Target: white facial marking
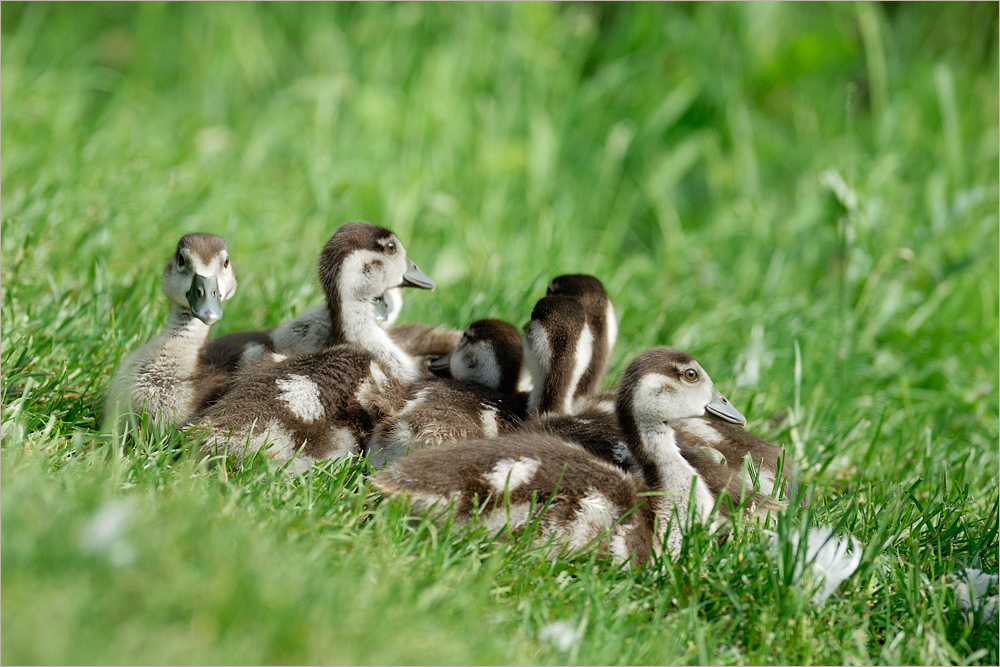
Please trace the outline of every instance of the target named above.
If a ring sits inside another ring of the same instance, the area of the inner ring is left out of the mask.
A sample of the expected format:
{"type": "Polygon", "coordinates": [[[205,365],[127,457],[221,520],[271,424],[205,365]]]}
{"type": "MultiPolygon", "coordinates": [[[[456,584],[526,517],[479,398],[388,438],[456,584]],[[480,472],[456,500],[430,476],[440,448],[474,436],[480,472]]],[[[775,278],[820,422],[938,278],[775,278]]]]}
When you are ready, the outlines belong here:
{"type": "Polygon", "coordinates": [[[458,379],[475,383],[495,390],[499,388],[501,380],[501,373],[495,351],[492,345],[484,341],[465,344],[462,349],[453,352],[450,361],[450,368],[453,376],[458,379]]]}
{"type": "Polygon", "coordinates": [[[642,377],[633,395],[633,413],[640,430],[647,429],[658,430],[663,423],[693,417],[702,417],[705,413],[705,408],[712,399],[712,383],[698,366],[697,370],[701,379],[693,384],[658,373],[649,373],[642,377]]]}
{"type": "Polygon", "coordinates": [[[290,374],[287,379],[277,379],[276,383],[281,392],[277,398],[284,402],[290,411],[303,421],[311,423],[323,417],[324,412],[320,397],[318,385],[307,377],[295,374],[290,374]]]}
{"type": "Polygon", "coordinates": [[[512,492],[532,480],[541,463],[536,459],[525,457],[517,459],[501,459],[496,463],[491,472],[484,475],[484,479],[501,494],[507,489],[512,492]]]}
{"type": "Polygon", "coordinates": [[[340,299],[341,323],[345,340],[372,353],[393,377],[408,382],[416,380],[422,373],[421,367],[393,341],[376,320],[372,299],[385,293],[388,289],[399,286],[406,270],[406,255],[400,243],[396,240],[398,251],[390,256],[366,250],[358,250],[349,254],[342,264],[336,289],[340,299]]]}
{"type": "MultiPolygon", "coordinates": [[[[401,285],[406,268],[405,253],[398,252],[393,257],[369,250],[356,250],[347,255],[341,266],[338,288],[342,302],[355,301],[362,301],[369,305],[370,300],[385,293],[388,289],[401,285]]],[[[368,314],[374,322],[374,313],[369,307],[368,314]]]]}

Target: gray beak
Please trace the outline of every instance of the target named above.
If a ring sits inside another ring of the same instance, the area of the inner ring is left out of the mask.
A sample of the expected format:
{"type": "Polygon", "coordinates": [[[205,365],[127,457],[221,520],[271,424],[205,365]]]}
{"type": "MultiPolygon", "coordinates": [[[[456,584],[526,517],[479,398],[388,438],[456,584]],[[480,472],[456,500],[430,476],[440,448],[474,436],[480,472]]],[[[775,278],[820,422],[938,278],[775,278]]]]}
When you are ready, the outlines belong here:
{"type": "Polygon", "coordinates": [[[708,414],[724,421],[743,426],[747,423],[746,419],[718,390],[713,388],[713,395],[712,399],[705,409],[708,414]]]}
{"type": "Polygon", "coordinates": [[[440,374],[442,372],[450,370],[450,366],[451,352],[440,356],[430,358],[428,362],[428,368],[436,374],[440,374]]]}
{"type": "Polygon", "coordinates": [[[388,305],[383,295],[373,298],[373,304],[375,312],[375,316],[376,322],[380,324],[388,320],[388,305]]]}
{"type": "Polygon", "coordinates": [[[192,314],[206,324],[210,325],[222,318],[222,302],[219,294],[218,283],[216,276],[208,277],[195,274],[191,287],[186,295],[192,314]]]}
{"type": "Polygon", "coordinates": [[[407,269],[403,276],[403,283],[399,286],[406,286],[432,290],[436,287],[436,283],[416,266],[414,262],[407,257],[407,269]]]}

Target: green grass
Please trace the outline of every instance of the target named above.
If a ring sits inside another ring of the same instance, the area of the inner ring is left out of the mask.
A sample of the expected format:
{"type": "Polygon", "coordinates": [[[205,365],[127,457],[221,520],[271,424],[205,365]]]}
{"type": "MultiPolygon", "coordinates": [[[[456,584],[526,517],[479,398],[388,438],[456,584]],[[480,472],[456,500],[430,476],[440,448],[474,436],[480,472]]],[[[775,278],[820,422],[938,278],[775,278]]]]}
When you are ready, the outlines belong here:
{"type": "Polygon", "coordinates": [[[965,566],[998,571],[998,44],[996,4],[396,5],[3,4],[2,9],[2,560],[2,663],[433,663],[998,664],[997,625],[972,622],[958,607],[948,577],[965,566]],[[342,221],[366,218],[396,230],[417,263],[440,284],[435,293],[410,293],[402,320],[460,325],[483,316],[523,323],[551,276],[584,270],[603,279],[618,308],[621,329],[608,384],[641,349],[667,343],[695,354],[760,435],[786,445],[801,469],[809,506],[782,519],[779,534],[818,524],[836,524],[866,545],[862,565],[821,608],[809,607],[809,588],[793,580],[795,554],[772,555],[767,537],[747,526],[722,545],[695,531],[673,569],[620,571],[588,553],[553,561],[526,545],[407,519],[406,505],[377,497],[359,464],[329,464],[299,480],[283,479],[262,464],[197,466],[190,452],[175,456],[176,435],[163,432],[122,453],[99,434],[103,394],[119,361],[163,327],[167,310],[157,279],[178,237],[193,230],[225,235],[242,284],[215,333],[277,324],[322,301],[314,273],[319,247],[342,221]],[[124,520],[123,532],[99,549],[85,539],[102,508],[124,520]],[[565,652],[538,637],[553,620],[569,622],[581,639],[565,652]]]}

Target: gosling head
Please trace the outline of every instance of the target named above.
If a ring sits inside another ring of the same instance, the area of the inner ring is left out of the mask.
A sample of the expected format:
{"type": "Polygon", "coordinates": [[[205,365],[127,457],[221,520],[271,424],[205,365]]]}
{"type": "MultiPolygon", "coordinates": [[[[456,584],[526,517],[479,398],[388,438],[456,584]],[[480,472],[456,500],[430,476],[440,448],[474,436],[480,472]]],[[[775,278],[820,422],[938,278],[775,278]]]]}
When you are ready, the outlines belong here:
{"type": "Polygon", "coordinates": [[[436,284],[408,258],[404,247],[394,233],[382,227],[366,222],[350,222],[341,226],[324,246],[319,263],[319,277],[329,304],[357,301],[367,301],[373,304],[389,290],[398,287],[415,287],[434,290],[436,284]]]}
{"type": "Polygon", "coordinates": [[[471,382],[505,393],[515,393],[523,355],[521,337],[515,326],[503,321],[494,319],[482,319],[474,322],[467,327],[455,348],[447,354],[431,361],[431,370],[442,370],[447,367],[454,378],[471,382]]]}
{"type": "Polygon", "coordinates": [[[618,332],[617,321],[613,305],[602,282],[595,277],[587,274],[565,274],[552,279],[547,289],[547,295],[572,297],[578,299],[584,307],[588,323],[594,336],[594,347],[590,363],[576,390],[576,395],[586,395],[598,392],[610,358],[611,352],[616,342],[618,332]]]}
{"type": "Polygon", "coordinates": [[[588,313],[592,310],[591,304],[598,306],[592,309],[603,311],[610,300],[602,282],[594,276],[586,274],[566,274],[554,278],[547,287],[547,296],[570,296],[579,298],[585,303],[588,313]]]}
{"type": "Polygon", "coordinates": [[[666,347],[657,347],[642,353],[628,367],[622,377],[617,410],[620,422],[626,431],[639,432],[659,431],[671,421],[695,417],[711,417],[743,426],[747,420],[714,386],[711,379],[698,362],[688,354],[666,347]]]}
{"type": "Polygon", "coordinates": [[[166,294],[177,307],[209,325],[221,319],[223,312],[222,304],[235,294],[237,283],[236,276],[230,261],[226,242],[220,236],[204,233],[192,233],[182,237],[178,243],[176,251],[167,263],[162,279],[162,285],[166,294]]]}
{"type": "Polygon", "coordinates": [[[534,385],[529,403],[529,413],[539,415],[552,412],[559,414],[569,412],[575,391],[591,359],[594,337],[586,321],[585,309],[578,299],[562,296],[551,296],[538,300],[532,312],[532,318],[525,329],[523,348],[526,365],[531,374],[534,385]]]}

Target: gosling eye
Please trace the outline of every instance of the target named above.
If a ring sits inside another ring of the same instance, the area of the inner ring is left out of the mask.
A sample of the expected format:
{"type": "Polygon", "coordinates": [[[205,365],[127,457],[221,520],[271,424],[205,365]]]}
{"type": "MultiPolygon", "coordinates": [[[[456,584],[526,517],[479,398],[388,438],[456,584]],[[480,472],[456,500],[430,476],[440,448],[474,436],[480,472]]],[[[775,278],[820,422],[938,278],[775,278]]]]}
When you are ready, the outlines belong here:
{"type": "Polygon", "coordinates": [[[397,244],[393,241],[389,241],[385,247],[387,254],[392,255],[396,254],[397,249],[397,244]]]}
{"type": "Polygon", "coordinates": [[[693,382],[697,381],[699,376],[696,370],[692,368],[689,368],[684,372],[684,376],[688,381],[693,382]]]}
{"type": "Polygon", "coordinates": [[[478,360],[475,356],[470,354],[465,356],[465,360],[467,368],[475,368],[478,364],[478,360]]]}
{"type": "Polygon", "coordinates": [[[229,258],[227,256],[223,264],[224,269],[225,268],[229,268],[230,262],[229,258]]]}
{"type": "Polygon", "coordinates": [[[178,252],[176,256],[176,263],[178,268],[182,270],[186,268],[186,262],[183,253],[178,252]]]}

